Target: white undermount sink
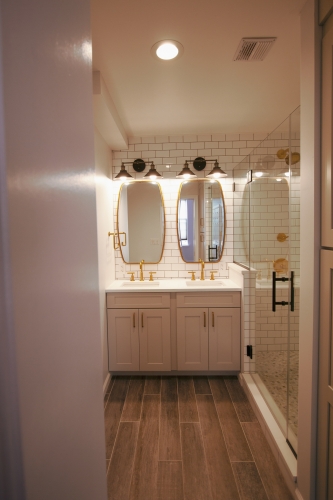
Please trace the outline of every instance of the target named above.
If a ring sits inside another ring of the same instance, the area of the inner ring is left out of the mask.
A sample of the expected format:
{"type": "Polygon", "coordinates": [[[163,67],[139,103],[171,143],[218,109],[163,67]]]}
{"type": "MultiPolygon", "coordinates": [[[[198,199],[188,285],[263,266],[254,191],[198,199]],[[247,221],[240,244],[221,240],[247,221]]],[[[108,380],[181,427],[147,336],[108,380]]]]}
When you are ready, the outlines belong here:
{"type": "Polygon", "coordinates": [[[189,280],[191,281],[186,281],[186,285],[189,287],[221,287],[226,286],[225,282],[222,280],[194,280],[196,281],[189,280]]]}
{"type": "Polygon", "coordinates": [[[155,281],[129,281],[123,282],[121,286],[124,287],[133,288],[138,287],[136,288],[141,288],[153,286],[159,286],[159,281],[153,280],[155,281]]]}

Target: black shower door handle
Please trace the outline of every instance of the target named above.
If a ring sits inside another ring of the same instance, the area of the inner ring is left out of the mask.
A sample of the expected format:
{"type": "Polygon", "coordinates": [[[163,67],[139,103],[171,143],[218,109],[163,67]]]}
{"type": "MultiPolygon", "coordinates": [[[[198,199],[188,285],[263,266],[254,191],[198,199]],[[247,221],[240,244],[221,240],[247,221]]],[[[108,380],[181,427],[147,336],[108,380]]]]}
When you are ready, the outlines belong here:
{"type": "Polygon", "coordinates": [[[290,278],[283,277],[281,278],[276,278],[276,272],[272,272],[272,311],[275,312],[276,310],[276,305],[280,305],[284,306],[290,304],[292,313],[294,310],[294,271],[291,271],[290,276],[290,278]],[[276,302],[276,281],[280,281],[284,282],[289,281],[291,282],[291,299],[290,303],[285,301],[276,302]]]}

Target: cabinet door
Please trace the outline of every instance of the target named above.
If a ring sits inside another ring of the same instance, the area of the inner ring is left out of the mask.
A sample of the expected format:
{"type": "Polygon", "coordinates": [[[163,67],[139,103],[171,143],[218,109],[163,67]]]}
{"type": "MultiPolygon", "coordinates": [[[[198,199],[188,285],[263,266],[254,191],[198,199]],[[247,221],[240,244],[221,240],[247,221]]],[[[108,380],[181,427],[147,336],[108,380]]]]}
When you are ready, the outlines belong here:
{"type": "Polygon", "coordinates": [[[240,370],[240,308],[209,308],[209,370],[240,370]]]}
{"type": "Polygon", "coordinates": [[[170,309],[139,309],[140,347],[140,370],[145,371],[171,371],[170,335],[170,309]]]}
{"type": "Polygon", "coordinates": [[[139,346],[138,323],[138,309],[108,309],[108,337],[109,359],[109,367],[110,371],[135,371],[139,370],[139,346]]]}
{"type": "Polygon", "coordinates": [[[178,370],[208,370],[208,308],[178,308],[177,313],[177,340],[178,370]]]}
{"type": "Polygon", "coordinates": [[[332,180],[333,176],[332,151],[332,103],[333,81],[333,64],[332,60],[333,42],[333,30],[329,30],[323,39],[322,46],[322,146],[321,169],[322,186],[321,199],[322,206],[321,217],[321,222],[322,246],[333,247],[333,203],[332,180]]]}

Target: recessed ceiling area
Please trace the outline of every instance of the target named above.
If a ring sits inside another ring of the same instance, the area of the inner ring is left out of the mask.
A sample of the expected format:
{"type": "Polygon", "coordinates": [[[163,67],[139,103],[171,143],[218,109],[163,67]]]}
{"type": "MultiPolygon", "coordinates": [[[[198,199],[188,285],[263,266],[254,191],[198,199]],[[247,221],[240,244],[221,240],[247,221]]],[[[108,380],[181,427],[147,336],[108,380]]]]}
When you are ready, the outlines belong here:
{"type": "Polygon", "coordinates": [[[93,69],[100,72],[117,111],[127,137],[137,136],[247,132],[259,131],[270,132],[300,104],[300,27],[299,13],[306,0],[234,0],[230,2],[219,0],[140,0],[91,0],[93,59],[93,69]],[[251,37],[276,37],[275,43],[263,61],[233,61],[235,52],[242,38],[251,37]],[[178,40],[184,48],[183,56],[166,62],[153,57],[150,52],[153,45],[160,40],[178,40]]]}

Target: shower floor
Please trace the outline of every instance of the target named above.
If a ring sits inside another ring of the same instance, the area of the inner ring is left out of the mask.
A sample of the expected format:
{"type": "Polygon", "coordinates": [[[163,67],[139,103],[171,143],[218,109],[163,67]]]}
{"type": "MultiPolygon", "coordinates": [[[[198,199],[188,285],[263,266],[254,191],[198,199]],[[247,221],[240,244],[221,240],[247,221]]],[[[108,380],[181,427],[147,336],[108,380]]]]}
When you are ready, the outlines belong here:
{"type": "MultiPolygon", "coordinates": [[[[287,351],[260,351],[256,353],[256,370],[276,404],[285,418],[287,419],[287,351]]],[[[291,430],[297,435],[298,425],[298,384],[299,362],[299,351],[290,351],[290,380],[289,403],[289,422],[291,430]]]]}

